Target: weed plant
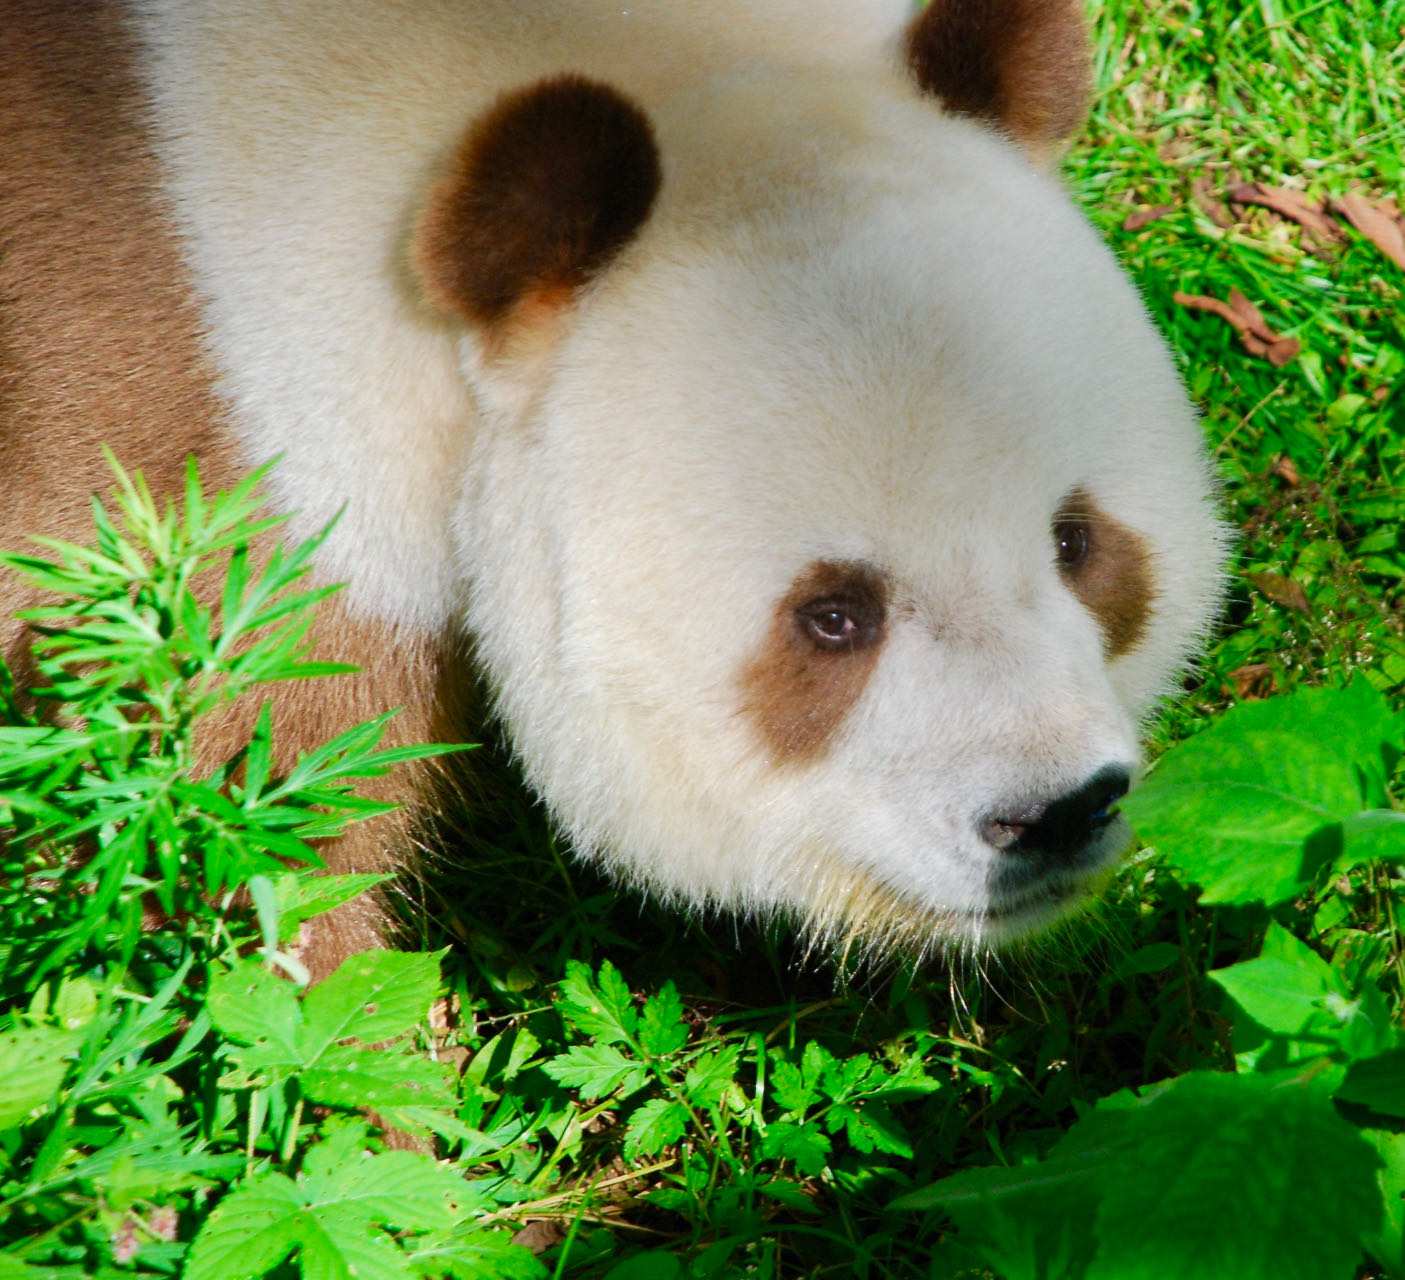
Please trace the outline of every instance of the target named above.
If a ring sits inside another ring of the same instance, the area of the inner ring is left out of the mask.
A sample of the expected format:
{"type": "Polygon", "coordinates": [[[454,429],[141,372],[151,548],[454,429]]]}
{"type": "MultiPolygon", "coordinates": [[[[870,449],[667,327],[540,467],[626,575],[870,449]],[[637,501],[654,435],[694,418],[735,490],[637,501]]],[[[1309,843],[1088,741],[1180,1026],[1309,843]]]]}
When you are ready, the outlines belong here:
{"type": "Polygon", "coordinates": [[[1404,273],[1342,218],[1326,237],[1227,193],[1246,181],[1328,202],[1399,194],[1405,150],[1405,4],[1097,0],[1098,89],[1089,136],[1066,161],[1068,180],[1140,284],[1201,407],[1241,546],[1226,622],[1185,696],[1159,727],[1152,776],[1125,804],[1143,842],[1092,919],[1046,943],[967,967],[838,972],[796,949],[784,924],[683,919],[570,863],[497,749],[475,753],[481,796],[404,891],[407,949],[360,956],[311,989],[288,945],[301,921],[369,887],[365,878],[314,877],[316,839],[375,810],[353,784],[413,754],[379,751],[377,720],[277,773],[276,726],[264,712],[237,757],[202,767],[192,746],[201,719],[281,678],[336,678],[305,652],[315,592],[301,585],[313,543],[261,559],[254,487],[208,498],[193,476],[179,511],[160,510],[136,478],[119,477],[116,513],[98,507],[92,548],[52,545],[7,563],[56,597],[41,613],[42,696],[0,684],[0,896],[0,1276],[381,1277],[839,1277],[1034,1280],[1325,1280],[1405,1275],[1404,825],[1400,800],[1405,362],[1404,273]],[[1228,298],[1237,288],[1299,352],[1279,366],[1248,350],[1220,318],[1177,304],[1176,293],[1228,298]]]}

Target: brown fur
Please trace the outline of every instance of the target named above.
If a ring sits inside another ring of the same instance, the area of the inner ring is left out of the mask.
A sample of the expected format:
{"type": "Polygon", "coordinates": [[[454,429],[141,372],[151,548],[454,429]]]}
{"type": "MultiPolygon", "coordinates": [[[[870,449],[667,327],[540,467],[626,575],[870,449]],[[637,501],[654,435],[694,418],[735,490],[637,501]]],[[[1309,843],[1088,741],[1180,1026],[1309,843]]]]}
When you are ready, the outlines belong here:
{"type": "Polygon", "coordinates": [[[766,639],[742,674],[742,707],[769,748],[781,759],[808,760],[822,753],[865,688],[881,652],[883,636],[882,613],[886,605],[886,585],[880,575],[863,565],[818,561],[803,571],[778,603],[766,639]],[[832,649],[818,647],[807,634],[800,613],[807,605],[833,597],[855,600],[880,618],[873,634],[857,645],[832,649]]]}
{"type": "Polygon", "coordinates": [[[505,95],[469,131],[444,177],[437,183],[422,214],[412,246],[412,265],[431,304],[481,326],[494,326],[514,316],[519,306],[559,305],[619,252],[647,217],[660,183],[659,160],[650,125],[644,115],[617,91],[579,77],[563,75],[505,95]]]}
{"type": "MultiPolygon", "coordinates": [[[[156,494],[180,494],[187,454],[198,457],[206,486],[228,488],[242,472],[202,350],[201,327],[168,219],[155,194],[157,168],[143,131],[140,98],[131,72],[131,39],[108,0],[6,0],[0,25],[0,269],[0,547],[19,551],[30,533],[90,542],[89,494],[112,487],[99,447],[106,442],[126,467],[142,469],[156,494]]],[[[283,763],[386,707],[404,704],[409,710],[392,723],[386,745],[441,737],[448,729],[431,718],[432,695],[445,678],[437,644],[397,633],[389,626],[351,617],[335,597],[319,612],[320,656],[363,664],[359,675],[269,687],[283,763]]],[[[315,974],[325,974],[346,956],[382,940],[384,914],[375,905],[357,901],[316,925],[306,957],[315,974]]],[[[331,871],[383,871],[394,867],[407,819],[397,814],[362,825],[324,851],[331,871]]],[[[0,573],[0,648],[24,687],[34,676],[25,630],[9,621],[13,611],[35,602],[13,575],[0,573]]],[[[258,707],[250,705],[215,727],[201,743],[201,757],[211,764],[232,754],[250,729],[258,707]]],[[[402,772],[364,788],[379,798],[404,799],[422,784],[412,773],[402,772]]]]}
{"type": "Polygon", "coordinates": [[[1064,525],[1081,529],[1087,540],[1085,554],[1078,563],[1061,567],[1065,580],[1102,629],[1106,655],[1113,658],[1135,647],[1147,629],[1156,594],[1151,554],[1141,535],[1100,510],[1087,493],[1077,489],[1066,499],[1055,519],[1055,530],[1064,525]]]}
{"type": "Polygon", "coordinates": [[[905,43],[909,63],[921,87],[937,96],[948,110],[997,124],[1028,148],[1039,153],[1076,132],[1086,114],[1091,80],[1088,44],[1080,0],[934,0],[910,26],[905,43]]]}

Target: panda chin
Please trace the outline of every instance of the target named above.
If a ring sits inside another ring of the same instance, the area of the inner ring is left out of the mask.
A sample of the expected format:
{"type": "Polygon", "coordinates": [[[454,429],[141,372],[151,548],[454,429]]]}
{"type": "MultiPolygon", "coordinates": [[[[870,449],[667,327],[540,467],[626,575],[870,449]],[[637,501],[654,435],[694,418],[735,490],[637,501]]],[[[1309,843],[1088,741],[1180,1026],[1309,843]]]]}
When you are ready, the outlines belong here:
{"type": "Polygon", "coordinates": [[[1029,937],[1079,909],[1111,874],[1131,841],[1131,831],[1125,820],[1119,817],[1098,835],[1053,863],[1034,854],[1006,856],[1008,861],[994,869],[988,883],[989,901],[984,910],[970,917],[982,942],[996,946],[1029,937]]]}

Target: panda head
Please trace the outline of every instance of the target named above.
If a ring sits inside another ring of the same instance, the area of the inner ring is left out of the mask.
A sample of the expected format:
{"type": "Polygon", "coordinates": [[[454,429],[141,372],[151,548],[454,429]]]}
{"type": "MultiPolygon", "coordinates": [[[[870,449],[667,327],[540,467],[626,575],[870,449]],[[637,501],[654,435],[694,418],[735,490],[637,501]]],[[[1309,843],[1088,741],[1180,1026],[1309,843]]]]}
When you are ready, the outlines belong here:
{"type": "Polygon", "coordinates": [[[983,7],[934,4],[903,36],[904,58],[865,69],[746,66],[643,108],[602,83],[565,76],[513,90],[473,125],[421,217],[412,252],[426,296],[463,322],[463,366],[483,410],[455,531],[474,638],[513,744],[576,848],[670,898],[796,913],[819,935],[915,949],[1005,941],[1066,913],[1116,860],[1128,837],[1115,805],[1136,772],[1138,726],[1192,655],[1216,609],[1223,545],[1197,420],[1133,288],[1037,159],[1082,116],[1087,69],[1076,5],[1007,0],[983,7]]]}

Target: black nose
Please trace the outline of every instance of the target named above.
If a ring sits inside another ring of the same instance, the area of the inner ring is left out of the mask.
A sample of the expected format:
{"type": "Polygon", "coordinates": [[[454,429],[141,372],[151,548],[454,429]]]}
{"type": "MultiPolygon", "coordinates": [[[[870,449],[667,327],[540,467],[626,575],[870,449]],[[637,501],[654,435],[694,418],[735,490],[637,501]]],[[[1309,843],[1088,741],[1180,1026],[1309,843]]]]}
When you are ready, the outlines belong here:
{"type": "Polygon", "coordinates": [[[986,819],[981,825],[981,834],[986,841],[1001,851],[1016,851],[1057,856],[1068,855],[1086,846],[1113,818],[1112,805],[1127,792],[1130,782],[1129,772],[1121,766],[1111,765],[1101,769],[1074,791],[1051,801],[1034,803],[1008,815],[1000,814],[986,819]]]}

